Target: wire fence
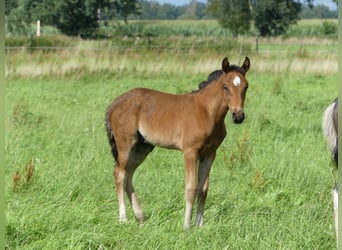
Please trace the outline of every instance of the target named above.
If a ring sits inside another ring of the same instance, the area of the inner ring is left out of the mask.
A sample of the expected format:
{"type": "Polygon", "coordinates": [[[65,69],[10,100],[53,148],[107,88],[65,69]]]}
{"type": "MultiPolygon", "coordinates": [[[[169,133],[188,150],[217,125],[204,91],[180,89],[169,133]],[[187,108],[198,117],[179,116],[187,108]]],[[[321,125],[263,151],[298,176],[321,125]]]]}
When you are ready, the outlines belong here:
{"type": "Polygon", "coordinates": [[[255,39],[244,43],[239,42],[232,44],[231,42],[225,43],[225,41],[209,42],[174,45],[171,42],[167,47],[164,43],[163,45],[145,43],[140,41],[140,38],[136,38],[136,40],[133,44],[123,45],[119,45],[113,44],[101,46],[101,44],[96,45],[85,43],[83,46],[81,43],[74,46],[37,46],[33,45],[15,46],[5,46],[6,54],[10,53],[12,51],[48,51],[52,52],[57,51],[89,51],[100,52],[104,51],[131,52],[143,52],[147,51],[164,52],[172,52],[177,51],[185,53],[188,52],[193,52],[193,50],[202,51],[206,50],[211,51],[218,51],[222,50],[231,51],[263,53],[268,53],[272,52],[277,53],[287,53],[290,51],[300,51],[304,50],[316,52],[318,48],[321,53],[338,53],[338,42],[326,40],[322,42],[322,40],[306,41],[299,39],[289,42],[285,41],[271,42],[267,40],[256,37],[255,39]]]}
{"type": "MultiPolygon", "coordinates": [[[[6,75],[19,74],[31,74],[41,72],[41,74],[48,74],[59,70],[62,72],[67,72],[77,69],[88,68],[101,70],[105,68],[124,70],[127,68],[127,60],[136,60],[140,57],[146,65],[146,61],[158,61],[161,55],[176,64],[173,70],[175,71],[179,70],[179,64],[182,63],[184,68],[188,67],[189,58],[203,62],[202,64],[212,63],[212,59],[221,56],[228,56],[234,59],[237,63],[241,63],[245,56],[254,56],[254,61],[259,60],[259,68],[255,69],[261,72],[265,70],[279,72],[287,68],[296,72],[305,71],[334,73],[337,69],[338,53],[338,43],[333,40],[314,40],[292,39],[285,41],[279,40],[272,40],[255,38],[244,42],[226,43],[223,40],[216,43],[211,43],[205,42],[201,43],[167,44],[147,44],[141,40],[137,40],[128,45],[97,41],[80,41],[70,45],[64,46],[5,46],[6,57],[5,60],[5,69],[6,75]],[[305,63],[300,62],[305,59],[305,63]]],[[[158,67],[153,63],[151,67],[158,67]]],[[[204,67],[203,71],[209,70],[204,67]]],[[[146,66],[147,70],[152,70],[146,66]]]]}

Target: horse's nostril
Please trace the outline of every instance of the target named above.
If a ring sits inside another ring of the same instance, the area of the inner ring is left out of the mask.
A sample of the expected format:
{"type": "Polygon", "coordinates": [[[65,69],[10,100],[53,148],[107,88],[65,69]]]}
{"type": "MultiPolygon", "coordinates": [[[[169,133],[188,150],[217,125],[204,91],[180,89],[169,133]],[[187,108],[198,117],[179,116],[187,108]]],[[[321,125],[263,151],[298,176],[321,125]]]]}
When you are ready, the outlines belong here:
{"type": "Polygon", "coordinates": [[[242,123],[245,117],[244,113],[238,114],[235,112],[232,113],[232,118],[234,122],[234,123],[238,124],[242,123]]]}

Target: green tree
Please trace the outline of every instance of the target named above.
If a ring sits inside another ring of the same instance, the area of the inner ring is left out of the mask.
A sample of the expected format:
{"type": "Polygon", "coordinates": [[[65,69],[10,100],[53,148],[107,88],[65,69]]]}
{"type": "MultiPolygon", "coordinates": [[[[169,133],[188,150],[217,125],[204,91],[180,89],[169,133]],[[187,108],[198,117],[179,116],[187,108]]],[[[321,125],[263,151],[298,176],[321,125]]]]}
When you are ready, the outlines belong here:
{"type": "Polygon", "coordinates": [[[65,34],[71,36],[79,36],[83,38],[90,37],[95,31],[98,27],[98,21],[97,10],[98,4],[96,1],[86,0],[60,0],[56,1],[55,12],[53,22],[60,31],[65,34]]]}
{"type": "Polygon", "coordinates": [[[102,19],[110,20],[114,18],[123,20],[127,25],[129,15],[139,15],[142,13],[142,9],[141,2],[138,0],[93,0],[91,1],[96,1],[98,5],[98,14],[101,18],[102,19]]]}
{"type": "MultiPolygon", "coordinates": [[[[230,29],[234,35],[248,31],[250,26],[250,21],[254,18],[256,28],[257,28],[262,36],[273,35],[278,35],[284,33],[290,25],[294,23],[298,20],[298,16],[301,9],[301,2],[306,2],[311,8],[313,5],[313,0],[307,0],[303,1],[295,0],[240,0],[208,0],[208,12],[218,19],[219,22],[222,26],[230,29]],[[251,12],[253,15],[251,18],[251,12]]],[[[338,0],[332,0],[336,2],[338,0]]]]}
{"type": "Polygon", "coordinates": [[[183,13],[177,17],[179,18],[177,19],[193,19],[191,20],[202,19],[205,15],[206,4],[199,2],[196,0],[191,0],[189,4],[185,5],[182,6],[183,13]]]}
{"type": "Polygon", "coordinates": [[[102,16],[107,16],[108,18],[117,17],[121,18],[127,22],[128,15],[133,14],[139,14],[140,8],[137,0],[60,0],[56,1],[52,0],[9,0],[6,4],[6,22],[8,31],[20,33],[24,34],[31,33],[30,29],[31,23],[39,19],[45,24],[55,25],[62,33],[72,36],[88,37],[94,34],[99,25],[99,22],[102,16]]]}
{"type": "Polygon", "coordinates": [[[30,25],[33,19],[32,16],[35,12],[34,7],[36,3],[39,0],[20,0],[22,1],[15,0],[11,0],[9,1],[5,1],[5,6],[6,24],[8,31],[12,33],[27,34],[31,33],[31,30],[30,25]]]}
{"type": "Polygon", "coordinates": [[[56,13],[54,16],[54,24],[65,34],[73,36],[88,37],[92,36],[97,29],[98,28],[100,19],[105,16],[108,20],[114,17],[123,19],[127,24],[127,19],[130,14],[139,14],[141,10],[137,0],[60,0],[56,2],[56,13]]]}
{"type": "Polygon", "coordinates": [[[167,3],[161,4],[154,0],[140,0],[139,2],[142,8],[142,12],[138,19],[197,19],[202,19],[206,14],[206,10],[207,6],[205,3],[194,0],[190,1],[190,3],[185,5],[177,6],[167,3]]]}
{"type": "Polygon", "coordinates": [[[255,25],[259,32],[261,36],[275,35],[279,35],[284,33],[292,23],[293,24],[298,20],[298,16],[301,9],[301,5],[299,2],[292,0],[257,0],[253,6],[255,25]]]}
{"type": "Polygon", "coordinates": [[[326,5],[318,4],[320,5],[316,5],[311,8],[310,8],[306,6],[302,6],[302,9],[299,15],[300,19],[320,18],[322,19],[331,18],[337,18],[337,10],[330,10],[326,5]]]}
{"type": "Polygon", "coordinates": [[[5,14],[6,16],[10,14],[10,12],[18,7],[18,0],[6,0],[5,3],[5,14]]]}
{"type": "Polygon", "coordinates": [[[208,12],[218,18],[218,21],[221,26],[229,29],[235,36],[239,34],[247,32],[250,28],[250,23],[252,19],[251,8],[250,10],[249,0],[208,0],[208,12]]]}

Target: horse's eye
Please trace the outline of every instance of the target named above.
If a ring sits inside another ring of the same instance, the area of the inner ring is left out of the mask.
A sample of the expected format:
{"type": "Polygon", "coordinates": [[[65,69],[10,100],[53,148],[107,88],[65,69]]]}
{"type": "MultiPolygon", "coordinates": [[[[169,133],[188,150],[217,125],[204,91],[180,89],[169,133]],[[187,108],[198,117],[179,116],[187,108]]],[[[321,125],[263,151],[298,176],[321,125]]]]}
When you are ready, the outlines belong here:
{"type": "Polygon", "coordinates": [[[229,89],[228,85],[224,84],[224,90],[229,91],[229,89]]]}

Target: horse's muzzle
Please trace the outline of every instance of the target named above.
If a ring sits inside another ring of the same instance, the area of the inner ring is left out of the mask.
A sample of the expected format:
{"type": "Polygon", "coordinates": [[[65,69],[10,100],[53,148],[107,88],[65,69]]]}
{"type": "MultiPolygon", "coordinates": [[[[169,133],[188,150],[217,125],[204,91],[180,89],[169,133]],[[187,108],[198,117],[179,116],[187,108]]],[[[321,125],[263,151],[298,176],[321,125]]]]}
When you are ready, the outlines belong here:
{"type": "Polygon", "coordinates": [[[245,117],[244,112],[233,112],[232,115],[233,122],[236,124],[240,124],[244,121],[245,117]]]}

